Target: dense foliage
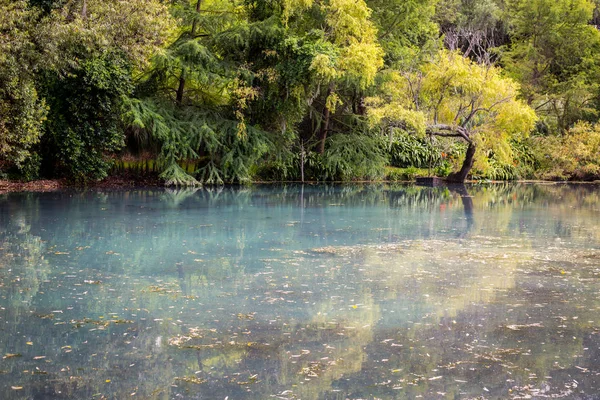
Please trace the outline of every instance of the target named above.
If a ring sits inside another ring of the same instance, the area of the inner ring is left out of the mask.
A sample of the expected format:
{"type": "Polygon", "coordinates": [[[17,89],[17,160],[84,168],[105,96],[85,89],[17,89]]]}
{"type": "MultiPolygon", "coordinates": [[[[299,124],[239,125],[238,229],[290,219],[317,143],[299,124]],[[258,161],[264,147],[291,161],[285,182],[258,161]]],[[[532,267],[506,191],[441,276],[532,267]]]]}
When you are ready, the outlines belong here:
{"type": "Polygon", "coordinates": [[[27,180],[42,177],[62,177],[81,183],[106,178],[115,162],[150,165],[168,185],[216,184],[264,179],[299,180],[379,179],[385,176],[386,166],[424,169],[452,180],[537,178],[556,179],[599,179],[598,124],[600,105],[600,59],[599,2],[588,0],[73,0],[0,0],[0,174],[27,180]]]}

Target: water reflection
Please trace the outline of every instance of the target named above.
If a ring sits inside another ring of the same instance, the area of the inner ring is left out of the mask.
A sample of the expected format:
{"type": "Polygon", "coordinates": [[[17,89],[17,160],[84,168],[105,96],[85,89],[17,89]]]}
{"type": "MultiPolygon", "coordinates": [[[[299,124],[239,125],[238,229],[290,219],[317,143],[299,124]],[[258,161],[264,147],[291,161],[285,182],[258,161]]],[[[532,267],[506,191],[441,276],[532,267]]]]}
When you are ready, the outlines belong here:
{"type": "Polygon", "coordinates": [[[0,349],[0,398],[15,398],[133,398],[162,399],[178,398],[319,399],[374,398],[462,398],[585,397],[600,391],[599,335],[600,285],[600,190],[594,185],[505,185],[435,188],[393,185],[304,186],[230,188],[190,191],[147,190],[3,195],[0,199],[0,349]]]}

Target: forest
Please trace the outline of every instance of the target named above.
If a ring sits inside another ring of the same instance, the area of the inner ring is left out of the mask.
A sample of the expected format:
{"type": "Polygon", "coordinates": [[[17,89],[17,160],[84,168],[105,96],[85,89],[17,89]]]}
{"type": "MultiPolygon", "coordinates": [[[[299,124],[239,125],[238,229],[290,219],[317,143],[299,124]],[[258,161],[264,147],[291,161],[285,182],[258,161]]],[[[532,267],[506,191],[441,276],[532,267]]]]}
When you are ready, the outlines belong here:
{"type": "Polygon", "coordinates": [[[600,0],[0,0],[0,179],[29,181],[44,178],[62,179],[84,185],[120,173],[156,174],[164,184],[181,186],[269,181],[407,180],[419,175],[446,177],[449,181],[538,179],[547,180],[600,180],[600,0]]]}

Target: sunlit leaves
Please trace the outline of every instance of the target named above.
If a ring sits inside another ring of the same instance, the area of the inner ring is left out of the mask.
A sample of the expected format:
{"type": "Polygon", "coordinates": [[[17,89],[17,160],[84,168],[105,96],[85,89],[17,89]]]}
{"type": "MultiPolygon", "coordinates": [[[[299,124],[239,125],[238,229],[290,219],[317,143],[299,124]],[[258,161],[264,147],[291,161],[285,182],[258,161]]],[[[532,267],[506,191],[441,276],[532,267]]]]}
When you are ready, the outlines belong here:
{"type": "Polygon", "coordinates": [[[363,0],[330,0],[326,7],[326,20],[333,32],[336,44],[347,45],[353,40],[360,41],[373,42],[375,35],[375,29],[370,19],[371,11],[363,0]]]}
{"type": "Polygon", "coordinates": [[[352,0],[332,0],[326,8],[326,20],[333,34],[333,43],[340,46],[338,64],[338,68],[342,71],[341,78],[363,89],[372,84],[376,74],[383,66],[383,52],[376,38],[376,28],[370,19],[371,11],[363,0],[356,1],[352,0]]]}
{"type": "Polygon", "coordinates": [[[332,56],[324,53],[320,53],[315,55],[311,63],[310,68],[314,72],[316,76],[325,81],[335,80],[339,75],[334,62],[332,56]]]}
{"type": "Polygon", "coordinates": [[[75,53],[80,57],[84,55],[96,55],[108,50],[117,49],[124,54],[131,63],[139,67],[146,67],[150,57],[157,52],[170,36],[174,21],[170,18],[166,6],[155,0],[85,0],[86,9],[84,14],[84,0],[70,1],[61,8],[53,12],[40,26],[40,39],[54,57],[53,62],[60,68],[64,68],[64,63],[77,63],[70,57],[64,57],[65,53],[70,54],[75,53]]]}
{"type": "Polygon", "coordinates": [[[348,81],[356,84],[359,88],[363,90],[373,84],[376,74],[383,66],[383,52],[381,48],[378,44],[361,42],[354,42],[341,50],[340,54],[339,69],[345,73],[344,77],[348,81]]]}
{"type": "Polygon", "coordinates": [[[500,68],[476,64],[458,53],[442,51],[432,60],[415,73],[388,72],[383,77],[381,83],[383,96],[369,100],[371,105],[369,113],[373,122],[384,126],[397,127],[417,133],[423,133],[423,120],[427,126],[441,126],[448,131],[464,129],[466,137],[476,144],[479,152],[479,167],[485,169],[487,151],[495,151],[496,156],[504,162],[510,162],[511,152],[507,141],[512,137],[526,137],[532,128],[536,118],[534,111],[517,99],[519,87],[515,82],[502,76],[500,68]]]}

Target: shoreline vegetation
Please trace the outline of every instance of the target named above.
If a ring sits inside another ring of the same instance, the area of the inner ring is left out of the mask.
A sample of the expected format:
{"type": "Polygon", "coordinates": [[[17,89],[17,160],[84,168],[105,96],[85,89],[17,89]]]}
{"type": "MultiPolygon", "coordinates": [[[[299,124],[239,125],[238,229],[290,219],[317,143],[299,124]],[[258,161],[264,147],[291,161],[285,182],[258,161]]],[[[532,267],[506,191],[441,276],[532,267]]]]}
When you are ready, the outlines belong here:
{"type": "MultiPolygon", "coordinates": [[[[92,190],[133,189],[142,187],[147,188],[165,188],[164,182],[158,177],[158,175],[137,177],[127,176],[110,176],[101,181],[90,183],[84,186],[71,183],[63,179],[36,180],[28,182],[23,182],[0,179],[0,194],[26,192],[36,193],[51,192],[69,189],[88,189],[92,190]]],[[[279,185],[292,184],[296,185],[367,184],[417,184],[416,179],[397,180],[382,179],[376,180],[334,181],[252,181],[246,184],[251,185],[279,185]]],[[[600,185],[600,180],[587,181],[525,180],[504,181],[500,180],[472,180],[463,182],[468,185],[477,184],[500,184],[504,183],[527,184],[547,184],[551,185],[570,184],[577,184],[600,185]]],[[[456,183],[443,181],[442,185],[452,185],[456,183]]],[[[216,185],[205,185],[205,187],[212,187],[216,185]]],[[[223,186],[232,186],[228,184],[223,186]]]]}
{"type": "MultiPolygon", "coordinates": [[[[452,182],[531,179],[573,181],[600,180],[600,0],[230,0],[0,0],[0,147],[0,179],[19,181],[54,179],[81,186],[128,185],[130,174],[145,173],[169,186],[240,184],[255,181],[410,181],[424,173],[452,182]]],[[[17,187],[53,188],[58,183],[13,184],[17,187]]]]}

